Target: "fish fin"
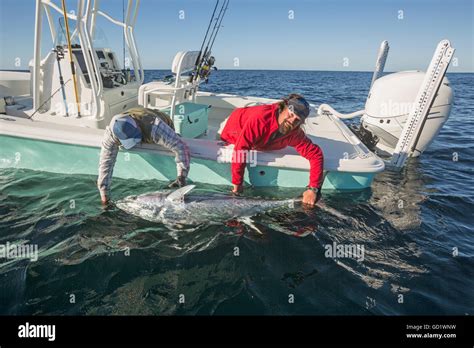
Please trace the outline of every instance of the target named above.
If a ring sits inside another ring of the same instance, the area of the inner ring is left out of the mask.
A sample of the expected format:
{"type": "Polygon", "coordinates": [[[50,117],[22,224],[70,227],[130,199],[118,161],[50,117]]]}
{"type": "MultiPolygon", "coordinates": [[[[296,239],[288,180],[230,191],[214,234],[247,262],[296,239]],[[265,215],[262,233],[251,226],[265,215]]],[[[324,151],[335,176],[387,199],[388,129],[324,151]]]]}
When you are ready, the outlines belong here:
{"type": "Polygon", "coordinates": [[[249,217],[239,217],[237,220],[243,223],[260,234],[263,235],[263,233],[255,224],[253,220],[249,217]]]}
{"type": "Polygon", "coordinates": [[[193,189],[195,188],[195,185],[188,185],[171,192],[166,198],[166,200],[173,202],[183,202],[184,198],[185,195],[193,189]]]}

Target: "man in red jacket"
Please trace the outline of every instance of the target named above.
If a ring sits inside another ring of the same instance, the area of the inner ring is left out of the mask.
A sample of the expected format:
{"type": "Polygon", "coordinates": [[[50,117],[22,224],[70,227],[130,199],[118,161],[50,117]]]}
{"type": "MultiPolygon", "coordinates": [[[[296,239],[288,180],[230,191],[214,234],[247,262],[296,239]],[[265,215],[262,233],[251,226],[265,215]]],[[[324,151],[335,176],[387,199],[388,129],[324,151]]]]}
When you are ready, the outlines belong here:
{"type": "Polygon", "coordinates": [[[301,155],[310,161],[310,173],[309,184],[303,195],[303,203],[314,207],[321,195],[320,191],[323,180],[323,153],[319,146],[313,144],[300,127],[308,116],[310,111],[309,103],[299,94],[291,94],[279,103],[235,109],[231,114],[221,134],[221,139],[234,145],[233,159],[239,158],[244,160],[232,160],[232,178],[233,188],[232,192],[239,193],[243,190],[243,179],[246,163],[245,154],[252,150],[278,150],[290,146],[294,147],[301,155]]]}

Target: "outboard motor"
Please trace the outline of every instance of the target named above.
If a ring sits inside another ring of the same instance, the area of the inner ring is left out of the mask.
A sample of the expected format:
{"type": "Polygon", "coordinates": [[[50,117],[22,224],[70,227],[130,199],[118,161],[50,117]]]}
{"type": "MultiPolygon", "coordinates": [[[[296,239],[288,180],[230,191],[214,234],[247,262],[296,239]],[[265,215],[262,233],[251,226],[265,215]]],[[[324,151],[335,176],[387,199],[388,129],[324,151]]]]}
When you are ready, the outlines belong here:
{"type": "MultiPolygon", "coordinates": [[[[377,79],[374,83],[367,99],[364,113],[361,119],[360,131],[364,134],[365,142],[372,142],[380,154],[392,155],[400,137],[408,116],[416,101],[417,96],[426,74],[420,71],[405,71],[390,74],[377,79]]],[[[431,106],[415,147],[412,157],[418,157],[429,145],[436,136],[448,118],[453,102],[453,92],[445,76],[431,106]]]]}

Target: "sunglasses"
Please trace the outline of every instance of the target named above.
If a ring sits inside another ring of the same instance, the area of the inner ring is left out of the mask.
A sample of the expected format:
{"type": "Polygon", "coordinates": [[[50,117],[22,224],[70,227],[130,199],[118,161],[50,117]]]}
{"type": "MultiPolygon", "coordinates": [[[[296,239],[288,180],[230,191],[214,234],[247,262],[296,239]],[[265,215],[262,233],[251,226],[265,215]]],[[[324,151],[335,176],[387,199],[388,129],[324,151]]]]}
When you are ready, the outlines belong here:
{"type": "Polygon", "coordinates": [[[292,124],[296,127],[299,126],[304,123],[303,122],[301,118],[289,109],[288,110],[288,115],[293,118],[295,118],[298,120],[294,123],[292,124]]]}

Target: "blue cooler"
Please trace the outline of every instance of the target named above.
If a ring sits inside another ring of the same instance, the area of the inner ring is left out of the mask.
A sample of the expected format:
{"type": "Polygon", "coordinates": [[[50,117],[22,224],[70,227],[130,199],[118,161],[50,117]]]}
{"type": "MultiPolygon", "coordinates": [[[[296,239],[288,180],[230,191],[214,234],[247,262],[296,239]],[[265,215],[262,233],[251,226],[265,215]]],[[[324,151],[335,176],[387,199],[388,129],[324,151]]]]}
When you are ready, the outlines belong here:
{"type": "MultiPolygon", "coordinates": [[[[208,105],[186,102],[180,103],[182,104],[175,105],[174,118],[173,120],[176,133],[180,134],[183,138],[195,138],[205,133],[208,127],[208,105]]],[[[169,115],[170,115],[171,107],[161,110],[169,115]]]]}

